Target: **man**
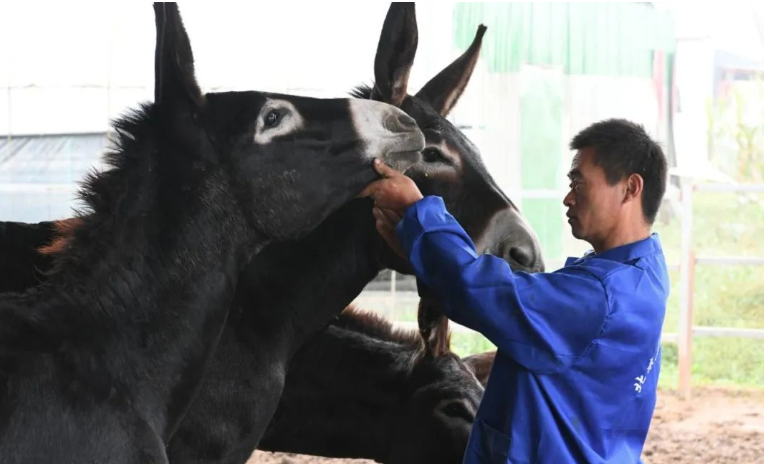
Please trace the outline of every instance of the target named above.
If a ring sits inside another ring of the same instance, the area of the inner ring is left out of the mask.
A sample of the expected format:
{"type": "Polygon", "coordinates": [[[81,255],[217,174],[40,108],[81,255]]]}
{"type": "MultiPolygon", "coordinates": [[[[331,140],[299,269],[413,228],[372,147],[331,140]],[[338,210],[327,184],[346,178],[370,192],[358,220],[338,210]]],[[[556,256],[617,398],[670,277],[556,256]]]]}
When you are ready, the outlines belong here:
{"type": "Polygon", "coordinates": [[[483,334],[499,348],[464,459],[464,463],[638,463],[654,409],[660,362],[660,338],[669,286],[666,264],[658,236],[650,232],[666,187],[667,164],[661,148],[637,125],[624,120],[608,120],[593,124],[574,137],[569,147],[576,152],[569,175],[570,190],[563,200],[573,235],[591,244],[594,251],[578,259],[569,259],[564,268],[552,273],[530,274],[512,271],[504,260],[489,255],[477,256],[473,243],[437,197],[423,197],[411,180],[378,163],[377,167],[383,179],[372,184],[363,192],[375,200],[374,212],[380,234],[410,260],[420,284],[420,290],[442,300],[447,317],[483,334]]]}

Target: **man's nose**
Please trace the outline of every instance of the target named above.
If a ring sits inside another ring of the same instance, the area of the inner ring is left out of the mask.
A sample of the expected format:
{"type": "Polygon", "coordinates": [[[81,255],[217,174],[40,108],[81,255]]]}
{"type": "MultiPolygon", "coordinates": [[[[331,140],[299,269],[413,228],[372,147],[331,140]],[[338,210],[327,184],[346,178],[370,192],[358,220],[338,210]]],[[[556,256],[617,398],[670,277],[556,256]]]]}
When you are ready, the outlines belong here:
{"type": "Polygon", "coordinates": [[[574,201],[574,197],[573,190],[570,190],[567,194],[563,199],[563,202],[564,206],[569,207],[573,206],[575,202],[574,201]]]}

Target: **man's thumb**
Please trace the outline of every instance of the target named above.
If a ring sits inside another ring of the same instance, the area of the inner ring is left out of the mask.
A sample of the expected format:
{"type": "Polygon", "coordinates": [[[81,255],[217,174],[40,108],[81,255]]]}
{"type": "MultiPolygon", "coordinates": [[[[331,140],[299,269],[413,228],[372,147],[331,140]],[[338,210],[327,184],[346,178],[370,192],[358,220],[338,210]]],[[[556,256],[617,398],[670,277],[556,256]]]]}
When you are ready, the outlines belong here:
{"type": "Polygon", "coordinates": [[[375,157],[373,164],[375,169],[381,176],[385,178],[389,178],[395,175],[396,171],[394,170],[379,159],[375,157]]]}

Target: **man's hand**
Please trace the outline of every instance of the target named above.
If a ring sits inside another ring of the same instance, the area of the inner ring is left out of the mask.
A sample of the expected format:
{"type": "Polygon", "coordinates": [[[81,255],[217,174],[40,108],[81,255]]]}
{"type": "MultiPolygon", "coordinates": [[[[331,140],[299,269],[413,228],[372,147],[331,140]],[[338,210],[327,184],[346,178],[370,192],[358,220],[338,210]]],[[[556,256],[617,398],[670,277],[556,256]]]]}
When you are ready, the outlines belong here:
{"type": "Polygon", "coordinates": [[[391,210],[387,210],[381,209],[375,206],[373,209],[373,214],[376,220],[376,228],[379,233],[387,243],[390,248],[398,255],[408,261],[408,259],[399,241],[395,232],[395,227],[402,218],[398,214],[391,210]]]}
{"type": "Polygon", "coordinates": [[[373,213],[376,220],[376,227],[378,231],[392,249],[403,258],[407,259],[395,233],[395,227],[401,219],[407,208],[423,197],[417,186],[411,179],[387,166],[375,158],[374,167],[383,178],[369,185],[359,196],[364,197],[370,196],[374,201],[373,213]]]}
{"type": "Polygon", "coordinates": [[[402,217],[406,209],[414,203],[423,198],[423,196],[416,185],[412,180],[401,173],[394,170],[376,158],[374,161],[374,167],[383,178],[370,184],[359,196],[364,197],[370,196],[374,201],[376,207],[385,210],[390,210],[396,213],[398,217],[402,217]]]}

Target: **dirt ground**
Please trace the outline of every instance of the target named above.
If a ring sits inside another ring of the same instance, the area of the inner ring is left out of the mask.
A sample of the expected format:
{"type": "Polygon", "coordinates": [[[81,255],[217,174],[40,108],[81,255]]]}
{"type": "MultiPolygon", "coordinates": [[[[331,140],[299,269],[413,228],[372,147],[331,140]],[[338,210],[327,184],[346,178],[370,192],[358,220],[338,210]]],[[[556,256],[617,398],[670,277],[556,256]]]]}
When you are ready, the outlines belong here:
{"type": "Polygon", "coordinates": [[[731,393],[723,390],[693,390],[693,398],[689,401],[684,401],[668,392],[661,392],[659,398],[650,432],[643,455],[645,464],[666,464],[670,463],[695,464],[764,464],[764,391],[731,393]]]}
{"type": "Polygon", "coordinates": [[[268,453],[257,451],[246,464],[374,464],[375,461],[350,459],[336,459],[320,458],[311,456],[280,453],[268,453]]]}
{"type": "MultiPolygon", "coordinates": [[[[764,464],[764,391],[752,392],[730,392],[722,390],[704,390],[696,389],[690,402],[683,400],[671,392],[660,392],[650,433],[643,455],[644,464],[764,464]]],[[[248,464],[368,464],[372,461],[354,460],[325,459],[307,456],[256,452],[248,464]]]]}

